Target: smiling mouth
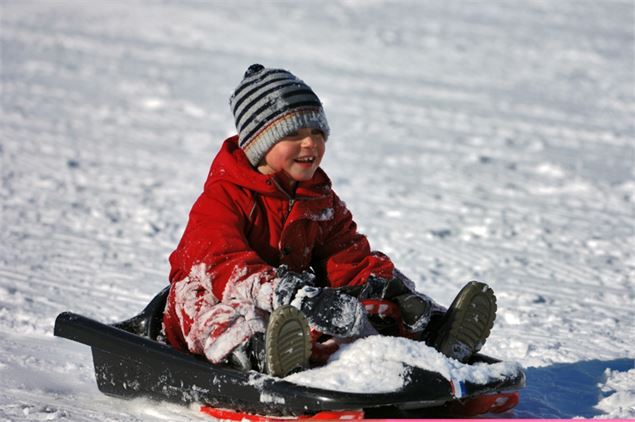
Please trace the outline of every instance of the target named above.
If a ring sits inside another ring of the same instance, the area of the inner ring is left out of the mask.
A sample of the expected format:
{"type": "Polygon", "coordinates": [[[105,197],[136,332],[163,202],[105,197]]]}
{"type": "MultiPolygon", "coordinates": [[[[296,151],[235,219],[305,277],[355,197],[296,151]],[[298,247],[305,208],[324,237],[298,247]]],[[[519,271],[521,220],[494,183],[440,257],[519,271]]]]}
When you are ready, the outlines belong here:
{"type": "Polygon", "coordinates": [[[315,157],[311,156],[309,157],[302,157],[295,159],[296,162],[306,164],[310,164],[314,162],[315,161],[315,157]]]}

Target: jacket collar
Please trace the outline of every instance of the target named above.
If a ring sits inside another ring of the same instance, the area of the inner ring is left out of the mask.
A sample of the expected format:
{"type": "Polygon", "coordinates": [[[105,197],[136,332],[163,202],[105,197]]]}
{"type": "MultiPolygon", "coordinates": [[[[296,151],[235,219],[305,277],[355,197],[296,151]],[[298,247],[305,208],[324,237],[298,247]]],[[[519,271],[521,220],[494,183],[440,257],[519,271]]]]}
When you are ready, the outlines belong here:
{"type": "MultiPolygon", "coordinates": [[[[205,190],[212,184],[220,181],[229,182],[256,192],[258,194],[277,197],[290,200],[291,196],[279,185],[275,175],[265,175],[260,173],[251,165],[243,151],[238,145],[238,136],[236,135],[225,140],[219,152],[213,162],[205,186],[205,190]]],[[[318,168],[314,176],[311,180],[299,183],[296,189],[294,199],[311,199],[323,197],[331,192],[331,181],[322,169],[318,168]]]]}

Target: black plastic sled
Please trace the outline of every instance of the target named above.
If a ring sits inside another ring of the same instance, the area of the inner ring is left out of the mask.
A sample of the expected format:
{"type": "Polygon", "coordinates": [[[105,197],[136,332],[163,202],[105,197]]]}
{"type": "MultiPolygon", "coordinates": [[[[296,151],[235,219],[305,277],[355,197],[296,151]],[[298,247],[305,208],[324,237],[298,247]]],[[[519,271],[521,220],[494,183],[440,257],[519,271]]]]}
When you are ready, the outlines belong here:
{"type": "MultiPolygon", "coordinates": [[[[214,365],[199,357],[176,350],[161,340],[162,317],[168,292],[166,287],[147,306],[141,313],[125,321],[110,325],[70,312],[58,314],[53,334],[90,346],[92,351],[96,380],[99,390],[105,394],[125,398],[145,397],[184,404],[198,403],[207,408],[233,409],[250,414],[303,417],[331,411],[362,410],[365,417],[401,417],[449,411],[464,415],[506,411],[518,403],[518,391],[525,385],[525,376],[522,369],[512,376],[484,384],[463,383],[459,386],[454,385],[438,373],[414,367],[409,368],[409,380],[401,390],[387,393],[351,393],[301,386],[252,371],[242,372],[223,365],[214,365]]],[[[473,359],[474,362],[494,363],[499,361],[478,353],[473,359]]]]}

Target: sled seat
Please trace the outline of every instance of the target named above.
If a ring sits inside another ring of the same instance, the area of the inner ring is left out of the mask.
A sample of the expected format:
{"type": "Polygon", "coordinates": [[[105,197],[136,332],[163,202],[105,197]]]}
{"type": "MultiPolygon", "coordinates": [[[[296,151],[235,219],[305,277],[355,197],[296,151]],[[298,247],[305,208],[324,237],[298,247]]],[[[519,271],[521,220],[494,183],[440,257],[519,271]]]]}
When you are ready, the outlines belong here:
{"type": "Polygon", "coordinates": [[[140,336],[155,340],[161,336],[163,315],[169,293],[170,286],[168,285],[158,293],[146,307],[137,315],[131,318],[118,323],[112,324],[115,327],[140,336]]]}

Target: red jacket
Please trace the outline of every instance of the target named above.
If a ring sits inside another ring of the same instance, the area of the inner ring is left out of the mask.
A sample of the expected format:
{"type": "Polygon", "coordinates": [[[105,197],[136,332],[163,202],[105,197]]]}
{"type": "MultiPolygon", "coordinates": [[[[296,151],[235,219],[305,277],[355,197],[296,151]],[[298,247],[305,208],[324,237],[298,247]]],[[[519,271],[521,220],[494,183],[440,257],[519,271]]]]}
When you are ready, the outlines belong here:
{"type": "MultiPolygon", "coordinates": [[[[226,140],[213,162],[203,192],[193,206],[186,229],[177,248],[170,256],[171,271],[169,278],[172,284],[187,278],[194,268],[204,264],[204,270],[211,281],[211,288],[216,301],[222,301],[227,282],[238,282],[259,272],[261,282],[272,281],[275,276],[275,268],[283,264],[296,273],[313,268],[322,284],[334,287],[363,284],[371,274],[388,279],[392,278],[393,265],[389,258],[378,252],[371,252],[366,236],[358,233],[350,212],[332,189],[330,180],[320,168],[311,180],[300,183],[296,191],[295,198],[291,198],[278,184],[274,176],[261,174],[251,166],[234,136],[226,140]]],[[[183,346],[181,334],[174,313],[174,304],[169,300],[165,319],[166,333],[171,344],[176,340],[183,346]]]]}

